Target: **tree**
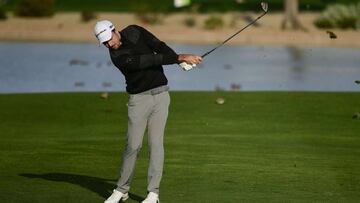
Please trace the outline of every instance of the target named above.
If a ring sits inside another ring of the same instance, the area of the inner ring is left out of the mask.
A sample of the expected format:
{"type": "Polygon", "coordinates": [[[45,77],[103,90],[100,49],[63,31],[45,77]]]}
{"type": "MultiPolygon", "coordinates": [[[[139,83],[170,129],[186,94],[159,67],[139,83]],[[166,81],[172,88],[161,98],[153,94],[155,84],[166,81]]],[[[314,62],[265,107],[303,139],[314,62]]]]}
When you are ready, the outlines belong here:
{"type": "Polygon", "coordinates": [[[18,16],[31,17],[48,17],[53,16],[54,12],[54,8],[53,10],[55,0],[20,0],[17,7],[16,11],[15,11],[18,16]]]}
{"type": "Polygon", "coordinates": [[[5,10],[4,6],[6,2],[5,0],[0,0],[0,20],[6,20],[7,18],[6,10],[5,10]]]}
{"type": "Polygon", "coordinates": [[[284,0],[284,6],[285,10],[284,15],[285,13],[281,26],[282,29],[286,29],[288,26],[289,23],[291,29],[300,30],[306,31],[306,29],[301,23],[299,20],[298,16],[299,12],[299,1],[297,0],[284,0]]]}

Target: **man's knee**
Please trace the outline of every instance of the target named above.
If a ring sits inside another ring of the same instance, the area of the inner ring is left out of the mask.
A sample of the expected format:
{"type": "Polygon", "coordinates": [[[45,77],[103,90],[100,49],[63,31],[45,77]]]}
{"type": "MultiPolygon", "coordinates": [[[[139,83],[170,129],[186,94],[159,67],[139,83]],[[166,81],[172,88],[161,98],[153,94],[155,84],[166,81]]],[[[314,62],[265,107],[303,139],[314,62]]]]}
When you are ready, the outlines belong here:
{"type": "Polygon", "coordinates": [[[139,153],[141,149],[142,145],[141,143],[139,144],[128,143],[126,148],[127,154],[139,153]]]}

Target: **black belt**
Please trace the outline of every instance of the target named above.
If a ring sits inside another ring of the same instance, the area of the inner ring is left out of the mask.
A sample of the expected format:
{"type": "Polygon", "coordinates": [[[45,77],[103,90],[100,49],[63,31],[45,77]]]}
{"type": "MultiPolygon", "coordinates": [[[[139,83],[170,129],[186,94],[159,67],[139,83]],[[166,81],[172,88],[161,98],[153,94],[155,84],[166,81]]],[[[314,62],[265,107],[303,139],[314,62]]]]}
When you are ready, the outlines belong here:
{"type": "Polygon", "coordinates": [[[144,95],[156,95],[169,90],[169,86],[165,85],[163,86],[158,87],[142,92],[137,94],[144,95]]]}

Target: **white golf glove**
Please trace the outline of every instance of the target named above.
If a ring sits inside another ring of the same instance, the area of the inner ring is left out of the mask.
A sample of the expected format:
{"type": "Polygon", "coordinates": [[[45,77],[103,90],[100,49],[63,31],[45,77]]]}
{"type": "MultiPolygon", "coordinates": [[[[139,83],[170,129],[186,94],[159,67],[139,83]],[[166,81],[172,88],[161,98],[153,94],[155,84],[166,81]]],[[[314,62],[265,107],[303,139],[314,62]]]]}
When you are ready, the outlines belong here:
{"type": "Polygon", "coordinates": [[[196,64],[192,64],[192,65],[185,62],[180,63],[179,65],[184,71],[188,71],[196,67],[196,64]]]}

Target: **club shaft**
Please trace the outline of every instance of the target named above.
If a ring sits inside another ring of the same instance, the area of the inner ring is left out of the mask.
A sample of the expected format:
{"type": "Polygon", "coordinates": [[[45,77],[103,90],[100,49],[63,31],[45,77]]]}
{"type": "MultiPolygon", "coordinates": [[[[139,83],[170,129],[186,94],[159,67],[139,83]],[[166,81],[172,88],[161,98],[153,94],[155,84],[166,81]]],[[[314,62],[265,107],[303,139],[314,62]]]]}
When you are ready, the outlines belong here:
{"type": "Polygon", "coordinates": [[[214,48],[211,50],[207,52],[201,56],[203,58],[208,55],[214,51],[218,48],[220,47],[230,40],[238,34],[247,28],[252,25],[265,15],[266,15],[267,12],[264,12],[264,13],[253,21],[243,28],[228,38],[219,45],[214,48]]]}

